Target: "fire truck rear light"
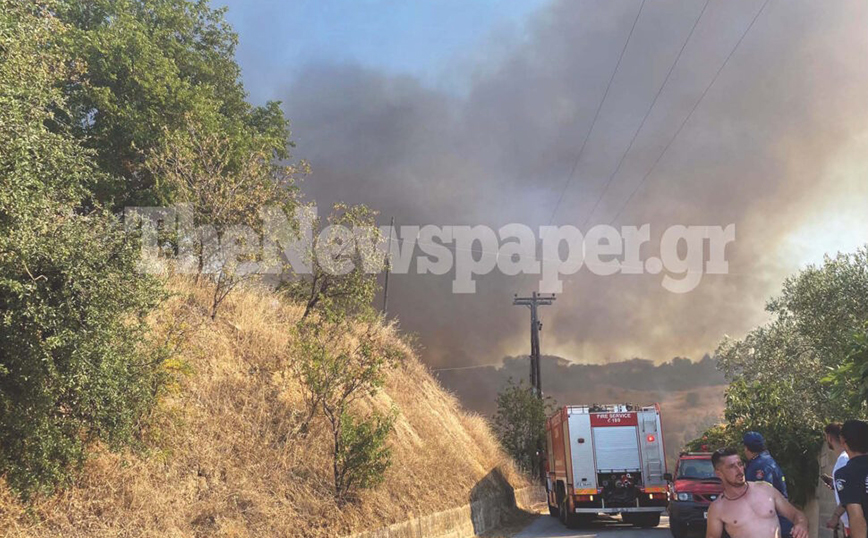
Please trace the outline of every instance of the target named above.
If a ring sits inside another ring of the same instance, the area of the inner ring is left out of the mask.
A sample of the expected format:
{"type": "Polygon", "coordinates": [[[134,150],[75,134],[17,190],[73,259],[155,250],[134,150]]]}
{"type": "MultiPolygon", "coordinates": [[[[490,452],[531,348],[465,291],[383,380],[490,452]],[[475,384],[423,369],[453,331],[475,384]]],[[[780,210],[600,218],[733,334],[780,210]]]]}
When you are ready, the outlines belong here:
{"type": "Polygon", "coordinates": [[[647,438],[647,442],[650,443],[654,443],[656,439],[654,435],[648,435],[647,438]]]}

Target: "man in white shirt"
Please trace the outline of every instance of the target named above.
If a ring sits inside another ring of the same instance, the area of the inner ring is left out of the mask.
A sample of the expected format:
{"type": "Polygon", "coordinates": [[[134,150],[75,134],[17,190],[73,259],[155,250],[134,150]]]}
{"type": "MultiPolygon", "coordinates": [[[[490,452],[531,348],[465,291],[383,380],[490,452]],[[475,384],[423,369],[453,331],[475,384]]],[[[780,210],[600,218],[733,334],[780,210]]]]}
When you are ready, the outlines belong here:
{"type": "MultiPolygon", "coordinates": [[[[844,467],[849,461],[849,457],[844,449],[842,440],[840,435],[841,431],[841,424],[835,423],[830,423],[824,428],[826,442],[830,449],[835,453],[839,453],[833,471],[832,476],[834,476],[835,472],[844,467]]],[[[849,536],[849,522],[846,510],[841,504],[838,489],[828,475],[824,475],[823,479],[827,486],[834,491],[836,503],[836,508],[829,520],[826,523],[827,528],[836,528],[840,522],[843,527],[845,537],[849,536]]]]}

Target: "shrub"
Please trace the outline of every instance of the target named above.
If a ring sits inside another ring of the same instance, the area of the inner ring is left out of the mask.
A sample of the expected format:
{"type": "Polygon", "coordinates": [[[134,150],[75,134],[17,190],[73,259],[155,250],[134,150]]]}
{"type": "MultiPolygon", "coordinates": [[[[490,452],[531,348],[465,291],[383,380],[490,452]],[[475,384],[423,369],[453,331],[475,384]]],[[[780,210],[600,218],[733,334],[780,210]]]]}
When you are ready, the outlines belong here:
{"type": "Polygon", "coordinates": [[[522,470],[532,473],[540,468],[543,456],[541,448],[545,446],[545,422],[547,417],[553,410],[554,404],[551,400],[538,398],[531,386],[525,385],[523,380],[517,385],[510,379],[507,387],[497,395],[497,409],[495,417],[495,432],[504,449],[512,456],[522,470]]]}
{"type": "Polygon", "coordinates": [[[393,430],[397,412],[394,408],[390,414],[385,415],[375,412],[363,419],[358,419],[345,410],[340,418],[340,428],[333,429],[334,441],[334,481],[335,495],[338,502],[342,503],[351,498],[356,490],[372,488],[382,483],[385,477],[385,473],[391,464],[391,451],[386,445],[388,436],[393,430]]]}
{"type": "Polygon", "coordinates": [[[89,442],[100,438],[114,448],[133,441],[160,388],[162,353],[148,345],[145,317],[162,296],[160,284],[136,271],[137,243],[124,234],[116,219],[95,204],[82,203],[87,197],[87,187],[104,177],[91,163],[90,155],[61,128],[57,118],[64,114],[65,101],[57,89],[62,81],[75,80],[76,66],[55,44],[67,29],[55,19],[50,5],[2,0],[0,12],[0,161],[0,361],[0,475],[25,498],[37,491],[50,491],[70,478],[72,469],[84,460],[89,442]]]}
{"type": "Polygon", "coordinates": [[[296,430],[297,434],[306,435],[310,422],[320,410],[327,420],[332,434],[334,494],[337,500],[343,502],[353,487],[370,487],[378,483],[377,475],[388,466],[388,452],[382,448],[394,418],[384,418],[376,414],[359,422],[349,414],[350,408],[360,397],[376,395],[384,384],[387,371],[396,366],[403,358],[403,353],[386,343],[375,318],[365,320],[345,317],[337,320],[312,317],[301,320],[296,328],[295,347],[292,358],[291,367],[301,386],[307,409],[306,416],[296,430]]]}

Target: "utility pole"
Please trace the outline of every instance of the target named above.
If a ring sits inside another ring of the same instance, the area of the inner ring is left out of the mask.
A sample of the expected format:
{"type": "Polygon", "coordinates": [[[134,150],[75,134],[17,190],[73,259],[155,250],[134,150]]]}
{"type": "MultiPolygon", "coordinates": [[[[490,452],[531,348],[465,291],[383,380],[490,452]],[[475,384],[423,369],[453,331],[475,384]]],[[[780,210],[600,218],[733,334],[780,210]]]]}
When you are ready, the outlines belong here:
{"type": "Polygon", "coordinates": [[[389,235],[386,252],[386,269],[384,287],[383,307],[382,311],[384,318],[387,317],[388,296],[389,278],[391,266],[391,250],[392,232],[394,228],[394,216],[390,219],[389,235]]]}
{"type": "Polygon", "coordinates": [[[531,297],[520,297],[516,294],[514,297],[513,305],[527,306],[531,312],[531,319],[530,332],[531,342],[530,365],[530,383],[537,397],[542,398],[541,372],[540,363],[540,345],[539,332],[542,328],[542,324],[539,320],[537,308],[540,306],[552,305],[556,298],[554,294],[548,295],[543,295],[533,292],[531,297]]]}

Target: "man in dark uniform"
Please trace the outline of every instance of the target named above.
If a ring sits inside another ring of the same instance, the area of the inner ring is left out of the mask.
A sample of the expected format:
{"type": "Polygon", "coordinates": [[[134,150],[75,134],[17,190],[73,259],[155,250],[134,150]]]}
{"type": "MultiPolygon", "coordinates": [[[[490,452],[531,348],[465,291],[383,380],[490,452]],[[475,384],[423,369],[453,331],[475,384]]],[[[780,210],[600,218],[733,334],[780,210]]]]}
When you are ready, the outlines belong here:
{"type": "Polygon", "coordinates": [[[835,486],[838,491],[841,504],[846,508],[850,524],[850,537],[855,538],[868,538],[868,523],[866,523],[866,514],[868,514],[868,423],[857,420],[849,420],[841,427],[841,437],[844,443],[844,447],[850,458],[844,467],[835,472],[835,486]]]}
{"type": "MultiPolygon", "coordinates": [[[[764,438],[760,433],[752,431],[747,433],[742,437],[746,455],[749,460],[745,469],[745,481],[764,481],[769,483],[782,494],[784,498],[788,498],[785,477],[780,467],[766,448],[764,438]]],[[[792,523],[784,517],[779,517],[782,537],[789,537],[792,529],[792,523]]]]}

